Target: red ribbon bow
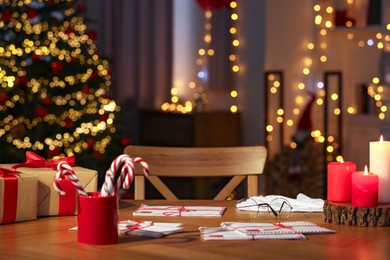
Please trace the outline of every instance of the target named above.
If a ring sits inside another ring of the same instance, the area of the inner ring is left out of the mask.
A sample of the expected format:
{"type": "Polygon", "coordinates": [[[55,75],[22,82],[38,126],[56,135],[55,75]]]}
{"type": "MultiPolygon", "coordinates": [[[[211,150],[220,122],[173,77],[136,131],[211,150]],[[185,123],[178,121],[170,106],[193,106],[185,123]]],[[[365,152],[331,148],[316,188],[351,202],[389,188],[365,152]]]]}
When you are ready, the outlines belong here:
{"type": "Polygon", "coordinates": [[[16,169],[21,167],[40,168],[50,168],[54,170],[58,169],[57,168],[57,166],[61,161],[65,161],[71,166],[75,166],[75,156],[65,157],[53,160],[47,160],[31,151],[26,151],[26,162],[15,165],[12,168],[16,169]]]}
{"type": "Polygon", "coordinates": [[[10,169],[2,167],[0,167],[0,177],[4,178],[9,177],[16,177],[20,174],[19,173],[16,169],[11,169],[13,168],[10,169]]]}

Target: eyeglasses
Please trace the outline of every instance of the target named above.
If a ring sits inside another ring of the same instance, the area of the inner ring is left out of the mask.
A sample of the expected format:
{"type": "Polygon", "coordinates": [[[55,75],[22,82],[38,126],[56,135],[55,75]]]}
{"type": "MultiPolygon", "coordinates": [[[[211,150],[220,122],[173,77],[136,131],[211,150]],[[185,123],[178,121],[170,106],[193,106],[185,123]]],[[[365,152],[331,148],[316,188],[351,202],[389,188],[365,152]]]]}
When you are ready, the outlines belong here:
{"type": "Polygon", "coordinates": [[[236,203],[237,215],[242,218],[246,219],[250,219],[252,220],[263,215],[265,215],[272,218],[279,222],[289,217],[291,212],[293,208],[287,200],[283,198],[276,198],[268,203],[264,202],[258,202],[252,198],[245,198],[240,200],[236,203]]]}

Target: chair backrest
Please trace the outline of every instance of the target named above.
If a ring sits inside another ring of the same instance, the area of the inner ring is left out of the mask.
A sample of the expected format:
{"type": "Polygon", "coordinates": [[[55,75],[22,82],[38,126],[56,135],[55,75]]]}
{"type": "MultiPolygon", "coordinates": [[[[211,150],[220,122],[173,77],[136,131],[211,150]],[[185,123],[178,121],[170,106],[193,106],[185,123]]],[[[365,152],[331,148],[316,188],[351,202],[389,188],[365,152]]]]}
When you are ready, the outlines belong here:
{"type": "MultiPolygon", "coordinates": [[[[247,177],[247,196],[253,196],[258,195],[259,190],[258,185],[258,175],[263,173],[264,166],[266,161],[267,151],[265,147],[261,146],[218,147],[166,147],[138,146],[132,145],[125,148],[124,153],[132,157],[141,157],[149,164],[149,177],[147,178],[158,191],[167,199],[176,200],[178,199],[167,186],[163,183],[159,177],[216,177],[231,176],[232,178],[218,194],[214,198],[214,200],[225,200],[243,180],[247,177]]],[[[145,199],[145,179],[142,169],[139,164],[136,164],[134,183],[135,195],[135,200],[141,200],[145,199]]]]}

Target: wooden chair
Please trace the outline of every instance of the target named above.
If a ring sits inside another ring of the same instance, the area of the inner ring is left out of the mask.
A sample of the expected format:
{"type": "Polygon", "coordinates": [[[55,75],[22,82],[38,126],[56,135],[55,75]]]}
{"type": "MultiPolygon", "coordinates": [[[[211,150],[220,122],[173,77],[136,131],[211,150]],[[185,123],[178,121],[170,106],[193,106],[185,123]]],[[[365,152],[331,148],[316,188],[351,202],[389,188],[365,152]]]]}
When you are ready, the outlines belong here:
{"type": "MultiPolygon", "coordinates": [[[[176,147],[129,146],[125,148],[124,153],[134,157],[141,157],[148,163],[150,173],[148,179],[157,190],[167,199],[174,200],[179,200],[167,186],[163,183],[159,177],[216,177],[231,176],[232,178],[218,194],[214,198],[214,200],[225,200],[244,179],[247,178],[247,197],[252,196],[259,195],[258,180],[258,175],[263,173],[264,166],[266,161],[267,151],[265,147],[261,146],[219,147],[206,148],[194,147],[190,148],[176,147]]],[[[135,200],[145,200],[145,179],[142,168],[139,164],[135,164],[136,172],[134,180],[135,200]]]]}

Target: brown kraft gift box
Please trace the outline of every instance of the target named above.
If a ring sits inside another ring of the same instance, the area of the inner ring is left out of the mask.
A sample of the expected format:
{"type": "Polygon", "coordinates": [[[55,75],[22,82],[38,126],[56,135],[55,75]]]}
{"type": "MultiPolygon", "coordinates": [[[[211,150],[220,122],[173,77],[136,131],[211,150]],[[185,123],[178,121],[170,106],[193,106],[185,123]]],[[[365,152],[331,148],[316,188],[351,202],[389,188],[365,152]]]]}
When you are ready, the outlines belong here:
{"type": "Polygon", "coordinates": [[[0,165],[0,224],[10,223],[23,221],[34,220],[37,218],[37,213],[38,181],[37,177],[32,174],[26,174],[18,173],[3,165],[0,165]]]}

